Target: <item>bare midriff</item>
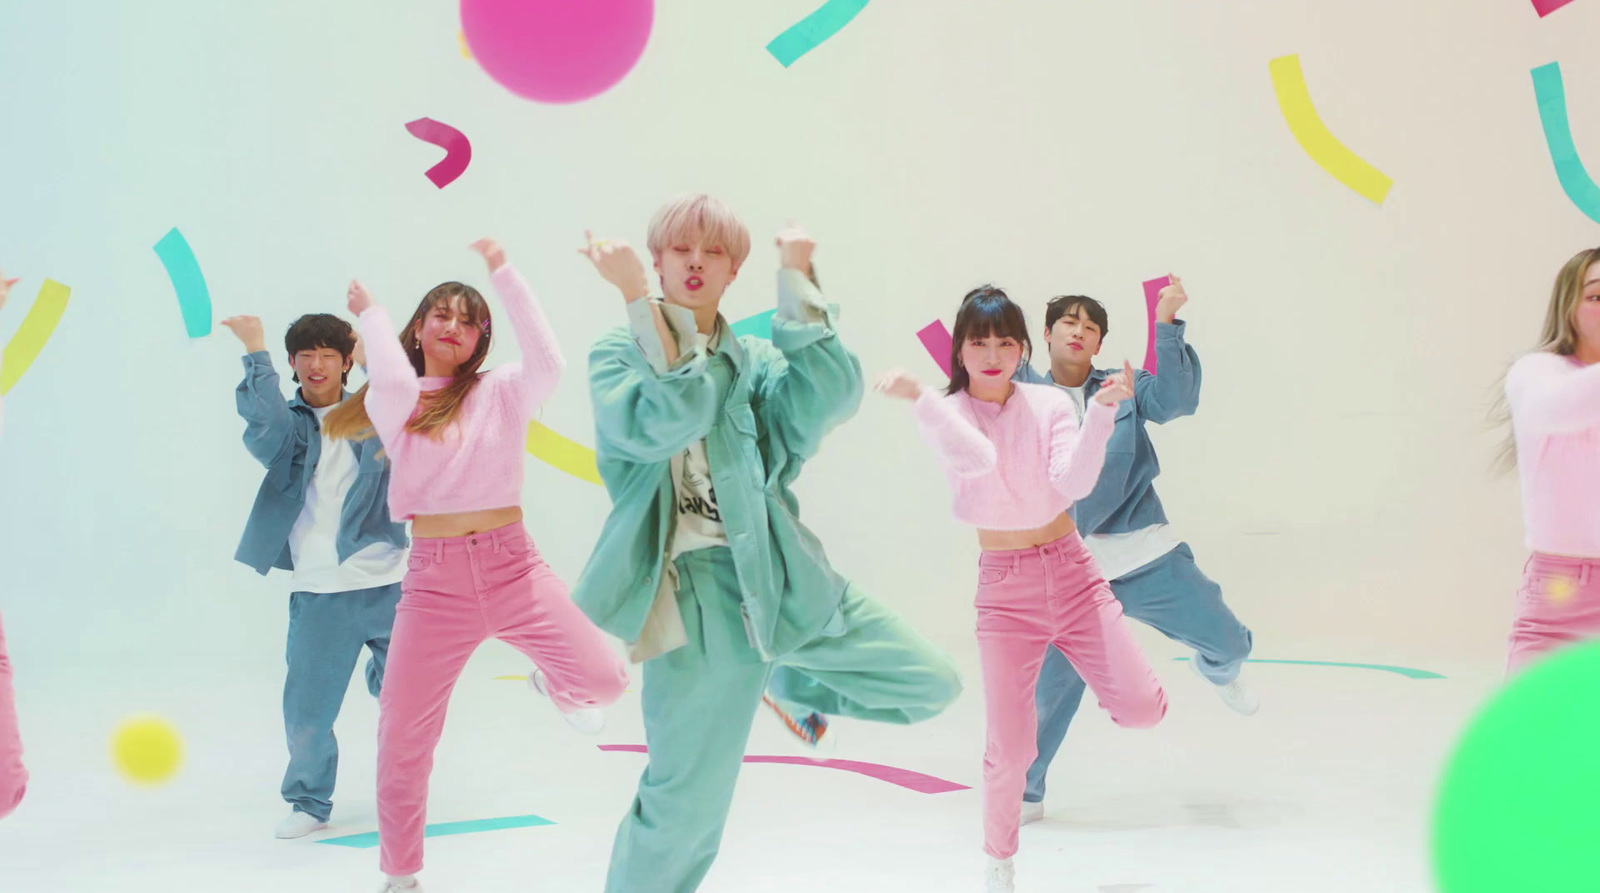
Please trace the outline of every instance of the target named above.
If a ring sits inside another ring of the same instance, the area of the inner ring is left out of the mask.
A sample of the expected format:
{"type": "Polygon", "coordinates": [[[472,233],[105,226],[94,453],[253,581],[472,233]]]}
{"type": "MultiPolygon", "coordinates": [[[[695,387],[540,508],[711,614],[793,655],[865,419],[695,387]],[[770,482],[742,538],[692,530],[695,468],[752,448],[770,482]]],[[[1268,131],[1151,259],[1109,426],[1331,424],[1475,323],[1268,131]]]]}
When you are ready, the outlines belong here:
{"type": "Polygon", "coordinates": [[[1064,512],[1049,524],[1030,530],[994,530],[978,529],[979,546],[986,551],[1005,551],[1032,548],[1057,540],[1075,531],[1075,524],[1070,514],[1064,512]]]}
{"type": "Polygon", "coordinates": [[[520,505],[479,511],[431,515],[418,515],[413,517],[411,533],[413,537],[434,538],[450,538],[475,534],[521,522],[524,516],[520,505]]]}

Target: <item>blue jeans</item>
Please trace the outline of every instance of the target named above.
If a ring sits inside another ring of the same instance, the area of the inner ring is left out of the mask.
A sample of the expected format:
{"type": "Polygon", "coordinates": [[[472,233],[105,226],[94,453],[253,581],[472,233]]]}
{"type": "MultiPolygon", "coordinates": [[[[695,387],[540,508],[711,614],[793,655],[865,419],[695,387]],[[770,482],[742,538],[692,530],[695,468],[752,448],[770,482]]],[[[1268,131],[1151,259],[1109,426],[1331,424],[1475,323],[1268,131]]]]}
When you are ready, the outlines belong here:
{"type": "MultiPolygon", "coordinates": [[[[1198,569],[1190,546],[1183,542],[1174,550],[1109,583],[1113,594],[1122,603],[1125,616],[1142,621],[1170,638],[1195,649],[1198,668],[1207,679],[1220,686],[1234,680],[1252,649],[1253,637],[1223,602],[1221,588],[1198,569]]],[[[1059,649],[1048,649],[1034,695],[1037,718],[1037,756],[1028,771],[1024,801],[1043,802],[1046,775],[1078,709],[1085,689],[1084,681],[1059,649]]]]}
{"type": "Polygon", "coordinates": [[[323,823],[331,813],[339,750],[333,728],[363,644],[372,654],[365,667],[366,687],[375,698],[380,692],[396,607],[402,594],[399,582],[378,588],[334,593],[292,592],[286,653],[287,669],[283,698],[284,721],[290,759],[280,790],[285,801],[323,823]]]}

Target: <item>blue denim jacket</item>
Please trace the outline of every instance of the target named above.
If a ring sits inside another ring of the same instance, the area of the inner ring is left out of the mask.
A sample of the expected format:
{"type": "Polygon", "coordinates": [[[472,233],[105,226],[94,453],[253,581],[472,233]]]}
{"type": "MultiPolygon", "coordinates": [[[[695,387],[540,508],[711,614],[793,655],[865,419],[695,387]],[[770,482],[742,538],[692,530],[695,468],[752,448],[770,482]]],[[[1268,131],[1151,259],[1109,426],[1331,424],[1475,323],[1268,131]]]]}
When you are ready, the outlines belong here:
{"type": "MultiPolygon", "coordinates": [[[[236,389],[236,408],[247,424],[243,438],[246,448],[267,469],[234,558],[266,575],[272,567],[293,570],[288,536],[304,506],[306,491],[320,456],[321,438],[319,422],[298,394],[286,401],[280,391],[279,379],[266,350],[244,356],[245,377],[236,389]]],[[[391,520],[388,506],[389,462],[378,455],[383,448],[377,437],[350,442],[358,457],[358,476],[343,502],[336,552],[340,563],[372,543],[385,542],[404,549],[409,544],[404,525],[391,520]]]]}
{"type": "MultiPolygon", "coordinates": [[[[1091,495],[1075,503],[1071,511],[1083,535],[1125,533],[1168,521],[1152,483],[1160,473],[1159,461],[1144,425],[1148,421],[1159,424],[1194,413],[1198,406],[1202,370],[1196,352],[1184,342],[1185,322],[1156,323],[1157,374],[1135,370],[1135,398],[1120,403],[1101,474],[1091,495]]],[[[1112,370],[1092,369],[1084,388],[1086,400],[1094,395],[1112,370]]],[[[1015,381],[1054,384],[1050,374],[1041,375],[1025,364],[1017,370],[1015,381]]]]}
{"type": "Polygon", "coordinates": [[[839,605],[849,583],[832,569],[817,538],[800,521],[792,484],[827,432],[856,413],[864,393],[859,359],[844,347],[835,331],[836,306],[824,305],[812,280],[787,268],[779,273],[779,307],[773,319],[771,342],[751,336],[733,337],[719,316],[720,340],[712,352],[698,346],[692,312],[662,304],[681,356],[669,369],[645,299],[629,304],[632,328],[619,328],[602,337],[591,350],[589,378],[595,417],[597,464],[613,504],[591,556],[572,592],[573,601],[603,630],[631,644],[639,638],[664,573],[675,519],[671,459],[704,438],[712,479],[743,593],[742,610],[751,643],[764,660],[781,656],[839,624],[839,605]]]}

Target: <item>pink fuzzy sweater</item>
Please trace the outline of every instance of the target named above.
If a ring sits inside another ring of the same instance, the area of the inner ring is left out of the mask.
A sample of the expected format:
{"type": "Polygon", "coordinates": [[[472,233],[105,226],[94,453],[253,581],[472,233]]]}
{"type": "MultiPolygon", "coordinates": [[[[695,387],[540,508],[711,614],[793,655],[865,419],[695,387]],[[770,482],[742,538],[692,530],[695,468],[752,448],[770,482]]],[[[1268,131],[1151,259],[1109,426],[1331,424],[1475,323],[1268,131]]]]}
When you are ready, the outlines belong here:
{"type": "Polygon", "coordinates": [[[915,401],[914,410],[919,426],[943,463],[954,494],[955,519],[983,530],[1027,530],[1043,527],[1092,491],[1102,468],[1116,412],[1115,407],[1091,401],[1081,431],[1077,419],[1077,410],[1069,395],[1052,386],[1014,383],[1014,391],[1003,405],[972,398],[966,391],[947,396],[930,389],[915,401]]]}
{"type": "Polygon", "coordinates": [[[460,513],[521,505],[527,425],[542,402],[554,391],[566,363],[554,336],[528,285],[508,263],[490,277],[521,350],[522,362],[503,364],[485,373],[464,401],[459,416],[436,438],[403,430],[418,406],[420,394],[447,386],[449,379],[418,376],[398,341],[391,321],[384,308],[374,305],[360,315],[359,324],[368,355],[369,388],[365,407],[392,463],[389,499],[391,514],[398,521],[420,515],[460,513]]]}

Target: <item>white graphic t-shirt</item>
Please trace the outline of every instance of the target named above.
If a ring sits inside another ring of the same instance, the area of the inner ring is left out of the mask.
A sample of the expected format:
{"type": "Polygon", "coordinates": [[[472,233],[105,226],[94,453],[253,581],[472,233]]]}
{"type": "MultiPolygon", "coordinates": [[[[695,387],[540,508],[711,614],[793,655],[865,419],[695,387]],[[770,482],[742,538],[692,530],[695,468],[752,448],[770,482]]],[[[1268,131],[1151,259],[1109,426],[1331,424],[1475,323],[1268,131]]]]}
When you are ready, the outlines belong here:
{"type": "MultiPolygon", "coordinates": [[[[674,556],[699,549],[728,545],[726,530],[718,510],[705,443],[703,439],[692,444],[672,460],[672,471],[676,501],[676,524],[671,552],[674,556]]],[[[714,347],[706,334],[696,334],[702,350],[714,347]]]]}

